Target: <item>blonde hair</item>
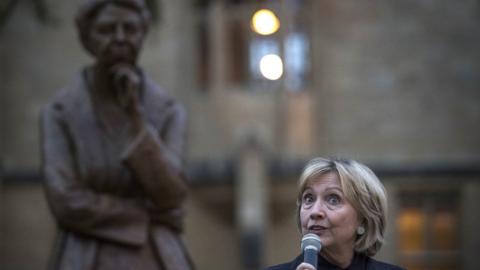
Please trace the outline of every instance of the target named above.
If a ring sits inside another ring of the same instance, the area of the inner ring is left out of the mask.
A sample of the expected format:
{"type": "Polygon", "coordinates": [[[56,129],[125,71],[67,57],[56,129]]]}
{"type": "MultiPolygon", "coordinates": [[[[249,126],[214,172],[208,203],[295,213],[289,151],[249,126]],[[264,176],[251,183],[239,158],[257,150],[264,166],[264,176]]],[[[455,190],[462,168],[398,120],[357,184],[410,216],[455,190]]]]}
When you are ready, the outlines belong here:
{"type": "Polygon", "coordinates": [[[308,162],[299,178],[297,200],[297,211],[296,215],[299,228],[300,228],[300,216],[301,198],[304,191],[312,181],[320,175],[330,172],[335,172],[338,176],[342,190],[346,198],[356,211],[361,219],[362,226],[365,228],[365,233],[357,236],[354,246],[354,251],[370,256],[375,255],[379,250],[384,242],[384,235],[386,227],[387,195],[384,187],[375,174],[366,166],[354,160],[331,158],[315,158],[308,162]]]}

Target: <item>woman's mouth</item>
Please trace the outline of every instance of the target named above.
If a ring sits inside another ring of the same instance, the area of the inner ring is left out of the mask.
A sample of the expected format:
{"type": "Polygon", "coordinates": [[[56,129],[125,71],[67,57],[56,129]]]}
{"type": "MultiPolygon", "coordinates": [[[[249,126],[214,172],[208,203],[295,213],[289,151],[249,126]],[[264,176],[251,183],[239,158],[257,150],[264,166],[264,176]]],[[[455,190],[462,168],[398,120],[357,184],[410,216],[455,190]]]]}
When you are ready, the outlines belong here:
{"type": "Polygon", "coordinates": [[[317,234],[320,234],[327,230],[327,228],[323,226],[319,225],[312,225],[308,227],[309,232],[317,234]]]}

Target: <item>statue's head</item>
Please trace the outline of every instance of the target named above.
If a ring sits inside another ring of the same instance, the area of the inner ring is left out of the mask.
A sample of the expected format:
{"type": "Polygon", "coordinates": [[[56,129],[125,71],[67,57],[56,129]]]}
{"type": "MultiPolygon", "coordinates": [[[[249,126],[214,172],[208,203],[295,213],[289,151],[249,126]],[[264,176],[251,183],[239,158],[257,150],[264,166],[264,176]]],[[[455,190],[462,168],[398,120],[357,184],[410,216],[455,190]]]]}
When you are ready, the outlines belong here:
{"type": "Polygon", "coordinates": [[[81,42],[85,49],[97,59],[97,63],[105,65],[112,65],[121,62],[132,64],[136,62],[139,53],[150,22],[150,14],[143,0],[85,0],[80,7],[76,16],[76,24],[81,42]]]}

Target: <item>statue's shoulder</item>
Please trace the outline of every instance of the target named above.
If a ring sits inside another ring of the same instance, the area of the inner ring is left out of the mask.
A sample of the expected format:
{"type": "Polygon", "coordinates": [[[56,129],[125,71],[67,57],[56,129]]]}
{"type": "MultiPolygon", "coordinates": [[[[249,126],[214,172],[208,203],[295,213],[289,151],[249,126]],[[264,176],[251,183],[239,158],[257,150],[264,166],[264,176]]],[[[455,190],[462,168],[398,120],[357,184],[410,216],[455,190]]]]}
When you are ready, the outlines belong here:
{"type": "Polygon", "coordinates": [[[149,75],[144,73],[143,75],[144,81],[144,95],[145,95],[144,99],[147,104],[147,107],[152,106],[150,107],[162,108],[175,106],[173,107],[183,107],[174,97],[171,93],[170,93],[164,88],[155,82],[149,75]]]}
{"type": "Polygon", "coordinates": [[[169,92],[164,88],[154,81],[150,75],[146,73],[143,73],[144,84],[145,94],[152,98],[156,99],[157,101],[174,99],[173,98],[169,92]]]}
{"type": "Polygon", "coordinates": [[[85,100],[89,98],[88,93],[88,88],[84,77],[80,71],[71,79],[69,83],[60,89],[54,94],[53,98],[49,101],[44,109],[45,110],[49,111],[53,110],[58,112],[78,109],[83,104],[85,104],[85,100]]]}

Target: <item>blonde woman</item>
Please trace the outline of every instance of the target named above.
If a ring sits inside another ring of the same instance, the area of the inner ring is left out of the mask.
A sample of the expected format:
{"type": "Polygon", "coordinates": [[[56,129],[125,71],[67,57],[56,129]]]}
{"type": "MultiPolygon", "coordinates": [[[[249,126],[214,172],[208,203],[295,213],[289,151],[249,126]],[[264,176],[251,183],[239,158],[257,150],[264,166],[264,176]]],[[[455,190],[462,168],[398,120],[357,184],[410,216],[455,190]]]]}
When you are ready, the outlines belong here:
{"type": "MultiPolygon", "coordinates": [[[[366,166],[353,160],[315,158],[308,163],[304,169],[298,183],[297,210],[298,225],[302,235],[312,233],[320,237],[321,247],[318,257],[318,269],[352,269],[359,270],[382,269],[400,270],[400,267],[377,261],[372,258],[379,250],[383,244],[386,225],[386,219],[387,199],[384,187],[372,171],[366,166]]],[[[266,270],[315,270],[314,266],[303,261],[303,253],[290,262],[270,267],[266,270]]]]}

